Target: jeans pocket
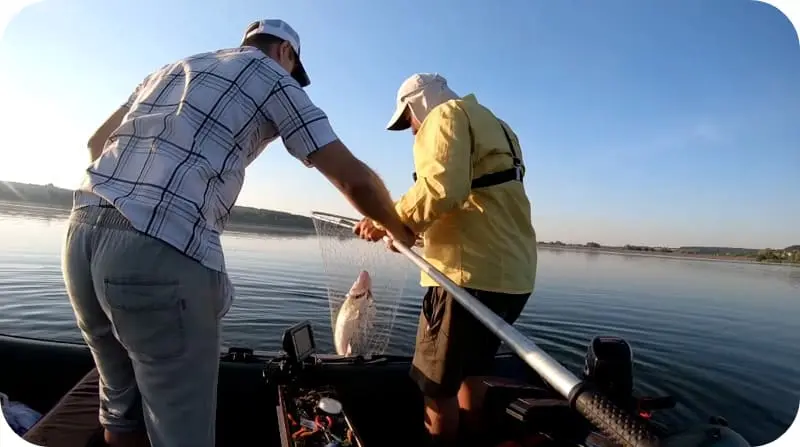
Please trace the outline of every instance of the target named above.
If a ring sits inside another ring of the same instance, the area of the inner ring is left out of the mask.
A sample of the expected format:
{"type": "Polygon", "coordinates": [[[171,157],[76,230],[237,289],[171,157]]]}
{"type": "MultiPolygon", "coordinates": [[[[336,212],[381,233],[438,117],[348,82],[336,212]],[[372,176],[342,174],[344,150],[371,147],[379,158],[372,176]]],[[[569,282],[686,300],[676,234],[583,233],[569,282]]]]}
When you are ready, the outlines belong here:
{"type": "Polygon", "coordinates": [[[218,320],[221,320],[228,312],[232,304],[234,291],[232,284],[227,273],[217,272],[214,277],[214,283],[210,289],[214,292],[213,299],[215,299],[215,309],[218,320]]]}
{"type": "Polygon", "coordinates": [[[105,298],[108,304],[114,329],[121,343],[135,359],[142,361],[167,359],[180,356],[185,351],[185,337],[183,315],[185,304],[178,294],[179,286],[177,282],[133,281],[105,279],[105,298]]]}

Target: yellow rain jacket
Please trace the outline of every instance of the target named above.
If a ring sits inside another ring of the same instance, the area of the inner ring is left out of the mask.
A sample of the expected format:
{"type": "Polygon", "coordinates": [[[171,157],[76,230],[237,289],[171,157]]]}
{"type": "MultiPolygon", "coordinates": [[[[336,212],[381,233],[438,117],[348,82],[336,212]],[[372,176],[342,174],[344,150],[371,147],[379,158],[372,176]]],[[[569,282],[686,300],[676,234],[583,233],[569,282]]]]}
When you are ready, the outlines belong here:
{"type": "MultiPolygon", "coordinates": [[[[513,181],[488,187],[471,189],[471,181],[486,174],[505,170],[514,166],[507,138],[498,119],[471,94],[460,99],[447,101],[431,110],[416,135],[413,149],[416,179],[413,187],[394,205],[402,221],[417,233],[423,233],[424,258],[459,286],[481,290],[505,293],[528,293],[533,291],[537,264],[536,234],[531,221],[531,206],[521,181],[513,181]]],[[[520,159],[523,155],[516,135],[503,123],[520,159]]],[[[423,272],[420,284],[424,287],[439,285],[423,272]]]]}

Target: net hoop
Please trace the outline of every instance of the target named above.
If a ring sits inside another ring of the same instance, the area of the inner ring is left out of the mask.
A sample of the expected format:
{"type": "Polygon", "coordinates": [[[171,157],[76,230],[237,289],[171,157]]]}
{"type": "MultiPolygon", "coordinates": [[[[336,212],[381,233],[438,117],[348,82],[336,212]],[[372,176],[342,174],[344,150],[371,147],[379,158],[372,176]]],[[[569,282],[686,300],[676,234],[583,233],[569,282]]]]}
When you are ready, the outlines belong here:
{"type": "Polygon", "coordinates": [[[325,281],[325,285],[330,314],[331,346],[327,347],[332,353],[336,352],[332,342],[336,328],[337,317],[344,303],[348,291],[362,270],[368,272],[372,280],[372,293],[374,306],[366,314],[369,320],[359,334],[359,349],[351,355],[368,358],[385,354],[390,347],[392,331],[403,294],[407,288],[411,269],[403,257],[388,250],[384,243],[371,243],[360,239],[354,235],[352,229],[360,221],[353,218],[314,210],[311,214],[319,244],[325,281]]]}

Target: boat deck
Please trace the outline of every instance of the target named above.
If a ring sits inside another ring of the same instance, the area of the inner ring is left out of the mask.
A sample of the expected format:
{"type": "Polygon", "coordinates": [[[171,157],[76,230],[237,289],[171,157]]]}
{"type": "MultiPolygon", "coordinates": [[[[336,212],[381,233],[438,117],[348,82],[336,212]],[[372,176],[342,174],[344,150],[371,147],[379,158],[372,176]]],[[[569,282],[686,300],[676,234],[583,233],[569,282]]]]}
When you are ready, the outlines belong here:
{"type": "MultiPolygon", "coordinates": [[[[423,430],[422,397],[408,376],[409,357],[385,357],[377,365],[325,364],[317,378],[336,387],[346,412],[366,446],[404,446],[419,445],[423,430]]],[[[13,400],[21,402],[44,414],[56,405],[69,390],[94,368],[92,357],[85,345],[43,341],[16,337],[0,336],[0,360],[2,364],[15,366],[0,368],[0,391],[5,392],[13,400]]],[[[265,382],[263,375],[264,366],[270,360],[270,354],[257,353],[251,357],[236,360],[223,356],[219,373],[217,427],[217,446],[266,445],[280,445],[276,408],[278,404],[276,389],[265,382]]],[[[516,357],[504,356],[498,364],[509,375],[525,373],[526,369],[516,357]]]]}

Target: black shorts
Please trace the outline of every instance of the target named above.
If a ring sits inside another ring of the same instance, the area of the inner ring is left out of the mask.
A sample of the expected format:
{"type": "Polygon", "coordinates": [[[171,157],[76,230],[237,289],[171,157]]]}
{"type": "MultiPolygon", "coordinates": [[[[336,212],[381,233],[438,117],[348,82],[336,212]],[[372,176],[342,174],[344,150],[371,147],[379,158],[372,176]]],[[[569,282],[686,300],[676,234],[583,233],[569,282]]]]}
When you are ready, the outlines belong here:
{"type": "MultiPolygon", "coordinates": [[[[410,374],[424,395],[430,398],[446,398],[456,396],[462,382],[466,377],[488,375],[492,372],[495,357],[501,341],[468,311],[462,306],[442,287],[429,287],[424,298],[417,333],[415,353],[410,374]]],[[[519,317],[531,294],[511,294],[465,289],[473,296],[511,325],[519,317]]]]}

